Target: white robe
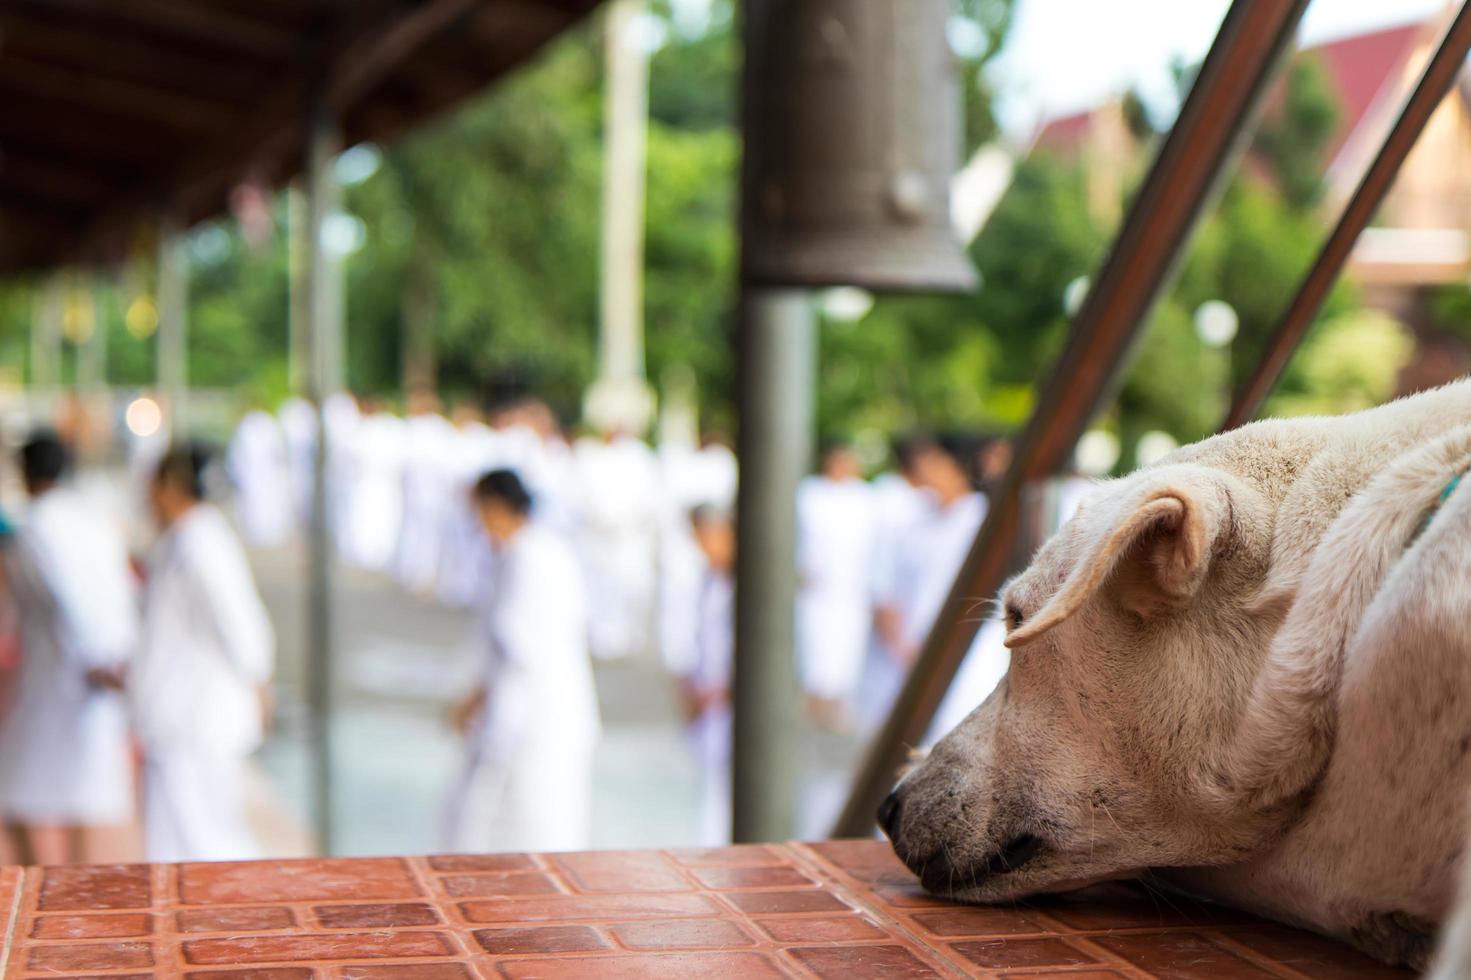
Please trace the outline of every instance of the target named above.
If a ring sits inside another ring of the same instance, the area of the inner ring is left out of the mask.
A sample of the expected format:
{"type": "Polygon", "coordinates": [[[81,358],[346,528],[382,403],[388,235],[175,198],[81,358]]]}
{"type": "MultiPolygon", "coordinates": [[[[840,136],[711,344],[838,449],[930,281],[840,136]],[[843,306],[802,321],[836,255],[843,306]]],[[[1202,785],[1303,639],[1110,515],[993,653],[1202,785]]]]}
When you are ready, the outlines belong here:
{"type": "Polygon", "coordinates": [[[454,430],[448,420],[436,414],[417,414],[406,420],[405,450],[403,462],[402,516],[393,567],[394,574],[401,586],[412,592],[423,595],[432,591],[438,577],[444,517],[452,498],[451,462],[454,430]]]}
{"type": "Polygon", "coordinates": [[[469,757],[446,810],[445,844],[455,851],[564,850],[585,848],[590,840],[592,763],[601,725],[587,641],[588,622],[585,592],[575,556],[559,535],[532,522],[496,553],[493,576],[478,616],[475,642],[482,659],[486,704],[472,735],[469,757]]]}
{"type": "Polygon", "coordinates": [[[575,447],[577,488],[578,550],[586,573],[592,604],[591,651],[601,660],[639,655],[651,649],[655,612],[660,479],[652,449],[637,439],[622,437],[609,442],[581,439],[575,447]]]}
{"type": "Polygon", "coordinates": [[[446,498],[441,509],[439,556],[435,592],[440,603],[450,608],[471,608],[484,589],[490,565],[490,547],[471,497],[474,484],[485,472],[510,465],[508,444],[497,431],[480,422],[470,422],[453,430],[449,437],[444,465],[446,498]]]}
{"type": "Polygon", "coordinates": [[[286,445],[287,462],[293,504],[298,526],[305,527],[310,519],[313,480],[315,463],[314,459],[318,422],[315,409],[312,404],[301,398],[289,398],[279,406],[277,416],[286,445]]]}
{"type": "Polygon", "coordinates": [[[684,682],[696,694],[707,695],[725,692],[726,700],[705,709],[689,725],[689,740],[700,769],[701,798],[698,842],[703,846],[718,846],[730,843],[732,816],[731,779],[732,726],[733,720],[729,698],[733,677],[734,625],[734,586],[730,578],[706,569],[698,589],[695,656],[684,682]]]}
{"type": "Polygon", "coordinates": [[[246,823],[244,760],[262,741],[262,719],[257,690],[272,676],[275,637],[243,551],[220,512],[198,504],[162,535],[151,556],[144,605],[143,643],[128,684],[134,727],[144,752],[144,817],[147,860],[157,862],[196,860],[242,860],[261,856],[246,823]]]}
{"type": "Polygon", "coordinates": [[[138,634],[135,586],[123,538],[69,487],[52,489],[34,500],[7,554],[7,578],[15,596],[23,653],[16,694],[0,732],[0,809],[7,818],[36,824],[95,825],[121,824],[132,818],[133,800],[125,705],[120,695],[90,687],[85,678],[90,669],[123,667],[133,654],[138,634]]]}
{"type": "Polygon", "coordinates": [[[349,563],[360,569],[382,573],[390,568],[398,544],[403,514],[403,471],[406,431],[404,421],[386,412],[365,415],[351,431],[350,444],[342,449],[350,459],[351,478],[344,486],[346,514],[342,530],[342,550],[349,563]]]}
{"type": "Polygon", "coordinates": [[[254,547],[275,548],[285,544],[293,530],[296,515],[288,444],[281,426],[273,416],[264,411],[256,410],[246,414],[238,424],[228,450],[227,467],[235,493],[235,513],[245,539],[254,547]]]}
{"type": "Polygon", "coordinates": [[[860,479],[837,481],[819,475],[802,480],[797,497],[799,593],[797,603],[797,647],[799,672],[804,691],[815,698],[851,703],[856,696],[872,631],[871,568],[877,521],[874,495],[869,485],[860,479]]]}

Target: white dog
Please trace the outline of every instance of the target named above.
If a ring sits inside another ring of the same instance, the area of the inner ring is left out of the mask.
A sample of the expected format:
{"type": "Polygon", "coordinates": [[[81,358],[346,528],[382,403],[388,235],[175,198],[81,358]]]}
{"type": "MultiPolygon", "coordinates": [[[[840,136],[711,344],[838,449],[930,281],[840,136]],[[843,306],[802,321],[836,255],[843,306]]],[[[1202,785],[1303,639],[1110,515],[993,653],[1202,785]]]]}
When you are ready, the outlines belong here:
{"type": "MultiPolygon", "coordinates": [[[[1003,594],[1013,664],[1006,679],[887,799],[879,816],[898,853],[931,889],[966,901],[1001,901],[1147,873],[1181,889],[1351,941],[1380,960],[1423,966],[1454,901],[1471,777],[1471,480],[1456,482],[1471,466],[1471,380],[1353,416],[1260,422],[1183,449],[1132,476],[1102,485],[1003,594]]],[[[1444,977],[1471,977],[1471,915],[1453,928],[1439,967],[1444,977]]]]}

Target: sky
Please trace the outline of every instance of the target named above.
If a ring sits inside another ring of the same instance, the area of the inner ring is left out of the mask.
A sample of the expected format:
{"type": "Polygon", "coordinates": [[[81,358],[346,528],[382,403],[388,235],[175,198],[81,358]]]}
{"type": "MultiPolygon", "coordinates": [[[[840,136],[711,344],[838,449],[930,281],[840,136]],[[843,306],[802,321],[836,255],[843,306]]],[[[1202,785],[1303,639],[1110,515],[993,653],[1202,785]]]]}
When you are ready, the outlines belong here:
{"type": "MultiPolygon", "coordinates": [[[[1001,96],[998,112],[1004,129],[1014,138],[1026,139],[1040,120],[1087,108],[1129,88],[1137,87],[1151,105],[1169,105],[1174,101],[1170,65],[1178,57],[1189,63],[1202,59],[1229,4],[1228,0],[1018,0],[1016,18],[1007,45],[994,64],[993,79],[1001,96]]],[[[1304,18],[1299,39],[1305,45],[1432,16],[1446,7],[1446,0],[1313,0],[1304,18]]]]}

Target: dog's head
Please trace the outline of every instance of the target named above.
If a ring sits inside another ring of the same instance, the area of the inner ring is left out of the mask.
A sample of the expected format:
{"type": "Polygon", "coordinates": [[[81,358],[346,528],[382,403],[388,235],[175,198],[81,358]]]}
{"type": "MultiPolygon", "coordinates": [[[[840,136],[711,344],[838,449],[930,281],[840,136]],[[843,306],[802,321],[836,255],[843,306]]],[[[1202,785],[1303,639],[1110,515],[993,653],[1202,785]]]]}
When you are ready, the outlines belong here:
{"type": "Polygon", "coordinates": [[[939,744],[886,802],[879,815],[898,853],[932,890],[972,900],[1007,900],[1033,893],[1064,890],[1150,868],[1226,862],[1246,848],[1263,828],[1223,813],[1211,779],[1281,617],[1281,606],[1261,596],[1271,548],[1271,510],[1250,486],[1220,469],[1173,463],[1102,486],[1002,595],[1012,656],[1010,672],[990,697],[939,744]]]}

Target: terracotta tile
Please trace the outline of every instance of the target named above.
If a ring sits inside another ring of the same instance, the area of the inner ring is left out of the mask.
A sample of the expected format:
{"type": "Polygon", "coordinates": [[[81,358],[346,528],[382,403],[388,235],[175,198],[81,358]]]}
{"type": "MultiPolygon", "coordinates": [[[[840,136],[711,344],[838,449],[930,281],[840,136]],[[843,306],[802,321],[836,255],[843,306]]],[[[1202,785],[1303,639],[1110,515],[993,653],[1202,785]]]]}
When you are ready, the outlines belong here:
{"type": "Polygon", "coordinates": [[[188,963],[198,965],[280,962],[312,962],[338,960],[445,956],[454,950],[443,933],[428,931],[398,931],[250,937],[243,938],[190,940],[183,944],[184,958],[188,963]]]}
{"type": "Polygon", "coordinates": [[[930,935],[943,937],[1000,936],[1048,932],[1051,927],[1026,909],[999,907],[956,907],[940,911],[914,912],[911,917],[912,921],[930,935]]]}
{"type": "Polygon", "coordinates": [[[506,978],[536,978],[540,980],[681,980],[726,980],[732,978],[759,980],[782,978],[786,975],[769,957],[758,953],[685,953],[654,955],[628,955],[600,958],[574,958],[513,960],[500,963],[497,968],[506,978]]]}
{"type": "Polygon", "coordinates": [[[954,943],[950,948],[971,963],[990,969],[1074,966],[1099,963],[1098,957],[1084,952],[1057,938],[1028,938],[1024,939],[993,939],[954,943]]]}
{"type": "Polygon", "coordinates": [[[552,859],[575,889],[582,892],[627,894],[632,893],[686,891],[692,890],[692,885],[658,852],[593,852],[555,855],[552,859]]]}
{"type": "Polygon", "coordinates": [[[1000,980],[1127,980],[1127,978],[1117,970],[1048,970],[1044,973],[1033,973],[1029,970],[1024,973],[1013,973],[1009,970],[1000,975],[1000,980]]]}
{"type": "Polygon", "coordinates": [[[766,918],[752,920],[775,941],[782,943],[850,942],[856,940],[879,939],[886,938],[886,933],[859,914],[829,917],[766,918]]]}
{"type": "Polygon", "coordinates": [[[139,973],[119,974],[115,973],[99,974],[69,974],[62,978],[55,978],[55,980],[154,980],[158,974],[151,973],[139,973]]]}
{"type": "Polygon", "coordinates": [[[864,945],[799,948],[786,950],[799,964],[823,980],[852,980],[856,977],[881,977],[885,980],[921,980],[925,978],[936,978],[942,976],[906,948],[898,945],[864,945]]]}
{"type": "Polygon", "coordinates": [[[733,922],[721,919],[695,920],[650,921],[613,925],[611,930],[618,941],[627,947],[640,950],[713,949],[754,946],[756,942],[733,922]]]}
{"type": "Polygon", "coordinates": [[[847,904],[829,893],[821,890],[802,890],[797,891],[747,892],[735,892],[725,895],[726,900],[747,914],[760,915],[823,912],[843,912],[852,910],[847,904]]]}
{"type": "Polygon", "coordinates": [[[152,918],[146,914],[118,914],[66,915],[41,915],[34,920],[30,938],[46,940],[73,939],[128,938],[150,935],[152,928],[152,918]]]}
{"type": "Polygon", "coordinates": [[[944,909],[955,908],[954,904],[939,898],[923,890],[918,883],[912,879],[907,883],[872,889],[874,896],[888,906],[898,909],[918,909],[925,908],[944,909]]]}
{"type": "Polygon", "coordinates": [[[181,865],[179,869],[179,895],[182,904],[220,904],[262,902],[402,899],[423,897],[407,864],[401,859],[312,859],[261,863],[227,862],[181,865]]]}
{"type": "Polygon", "coordinates": [[[818,884],[796,868],[785,866],[767,867],[718,867],[693,869],[692,874],[704,887],[716,890],[727,890],[755,888],[811,887],[818,884]]]}
{"type": "Polygon", "coordinates": [[[324,928],[381,928],[438,925],[442,921],[432,906],[424,903],[404,903],[400,904],[381,904],[318,906],[313,909],[317,922],[324,928]]]}
{"type": "Polygon", "coordinates": [[[243,907],[233,908],[215,908],[183,910],[176,913],[176,929],[183,933],[220,932],[243,932],[277,930],[294,927],[295,923],[291,909],[284,907],[243,907]]]}
{"type": "Polygon", "coordinates": [[[887,845],[882,842],[867,840],[845,840],[817,843],[806,846],[821,859],[861,881],[874,883],[885,877],[898,876],[900,880],[913,880],[913,876],[887,845]]]}
{"type": "Polygon", "coordinates": [[[418,962],[413,964],[393,965],[354,965],[341,967],[338,976],[344,980],[472,980],[473,975],[467,967],[458,963],[440,963],[418,962]]]}
{"type": "Polygon", "coordinates": [[[113,942],[81,945],[48,945],[32,947],[26,962],[28,970],[54,973],[75,970],[112,970],[152,966],[153,962],[151,947],[147,942],[113,942]]]}
{"type": "Polygon", "coordinates": [[[1211,943],[1200,934],[1188,932],[1167,932],[1115,935],[1092,937],[1091,941],[1148,971],[1160,980],[1255,980],[1259,978],[1271,978],[1275,975],[1211,943]]]}
{"type": "Polygon", "coordinates": [[[0,867],[0,936],[8,936],[11,932],[12,919],[18,910],[17,894],[21,887],[23,875],[22,869],[12,866],[0,867]]]}
{"type": "Polygon", "coordinates": [[[312,980],[317,974],[313,969],[305,967],[279,967],[275,968],[258,968],[234,970],[193,971],[186,973],[186,980],[312,980]]]}
{"type": "Polygon", "coordinates": [[[101,910],[149,908],[151,902],[151,870],[145,865],[105,865],[101,866],[73,866],[44,868],[39,871],[43,876],[38,905],[41,911],[101,910]]]}
{"type": "Polygon", "coordinates": [[[538,870],[536,864],[528,855],[516,853],[506,854],[464,855],[439,855],[427,857],[427,862],[432,870],[439,872],[501,872],[538,870]]]}
{"type": "Polygon", "coordinates": [[[1227,931],[1225,936],[1276,962],[1308,975],[1346,980],[1398,980],[1410,976],[1410,972],[1380,964],[1346,945],[1308,933],[1274,925],[1227,931]]]}
{"type": "Polygon", "coordinates": [[[668,852],[677,863],[690,867],[755,866],[791,863],[788,859],[771,848],[761,845],[745,845],[728,847],[679,849],[668,852]]]}
{"type": "Polygon", "coordinates": [[[669,894],[572,896],[564,895],[495,901],[475,901],[461,903],[460,909],[466,920],[478,924],[513,922],[608,920],[655,917],[698,917],[718,914],[720,909],[705,895],[673,893],[669,894]]]}
{"type": "Polygon", "coordinates": [[[476,941],[486,952],[498,955],[541,954],[597,951],[612,948],[597,930],[587,926],[545,926],[538,927],[476,930],[473,934],[476,941]]]}
{"type": "Polygon", "coordinates": [[[1242,912],[1180,896],[1148,891],[1136,884],[1114,883],[1041,899],[1032,903],[1037,909],[1074,928],[1092,931],[1129,928],[1205,927],[1258,924],[1261,920],[1242,912]]]}
{"type": "Polygon", "coordinates": [[[549,876],[538,873],[513,873],[507,874],[460,875],[442,877],[440,881],[447,894],[453,897],[490,897],[558,894],[562,892],[549,876]]]}

